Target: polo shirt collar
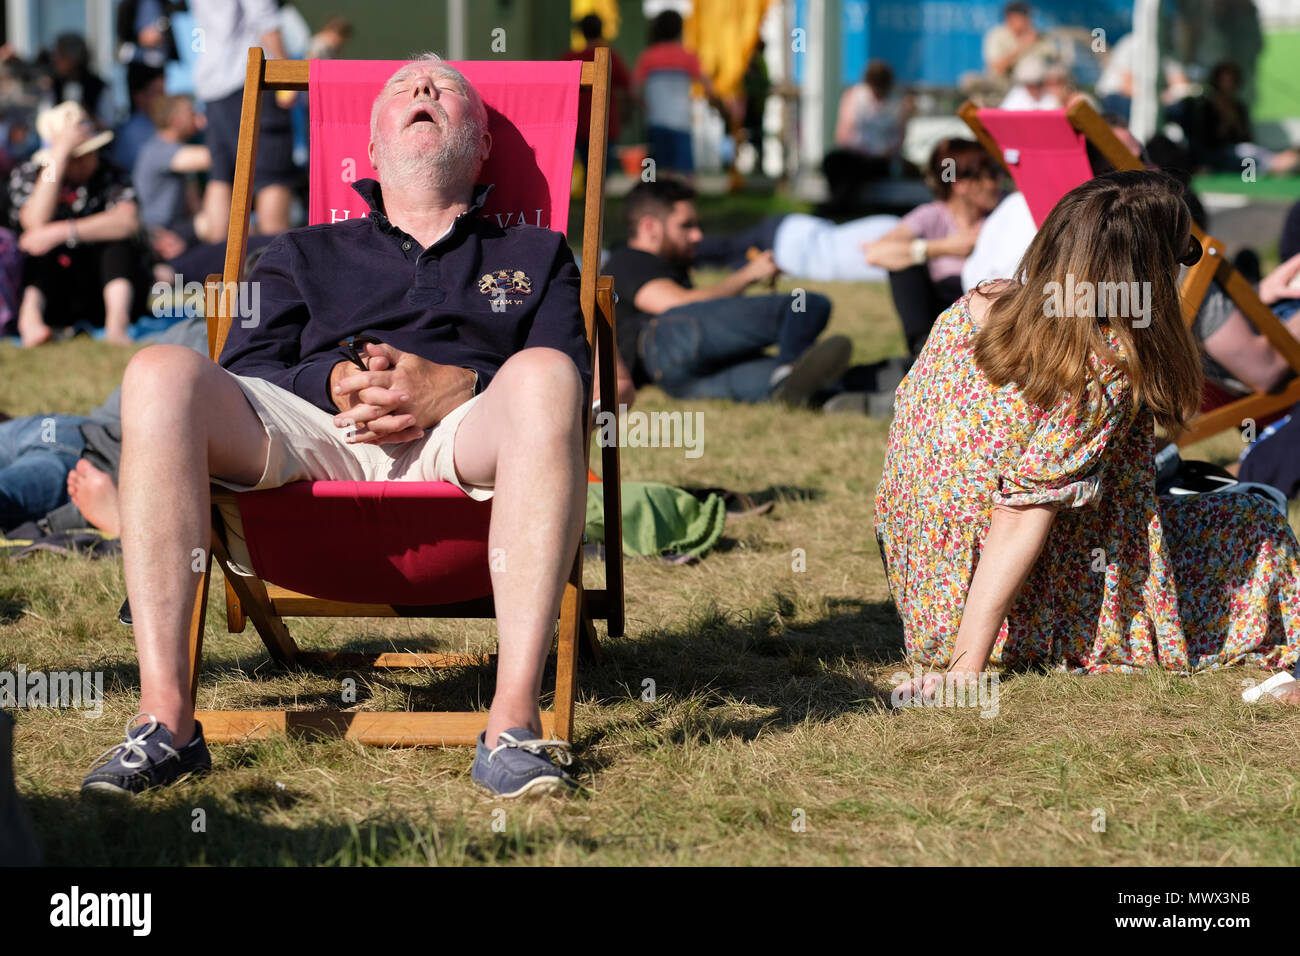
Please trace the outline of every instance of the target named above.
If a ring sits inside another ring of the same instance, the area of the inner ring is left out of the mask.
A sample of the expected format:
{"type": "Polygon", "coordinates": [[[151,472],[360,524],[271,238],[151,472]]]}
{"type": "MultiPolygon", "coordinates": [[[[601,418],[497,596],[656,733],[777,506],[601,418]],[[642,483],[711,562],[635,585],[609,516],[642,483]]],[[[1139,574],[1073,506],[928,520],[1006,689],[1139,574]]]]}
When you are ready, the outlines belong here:
{"type": "MultiPolygon", "coordinates": [[[[384,211],[381,184],[373,178],[366,178],[353,182],[353,189],[366,201],[370,208],[369,218],[384,232],[406,239],[410,239],[407,233],[391,223],[384,211]]],[[[489,194],[493,188],[493,184],[479,184],[474,187],[469,208],[457,217],[448,233],[439,240],[445,239],[454,232],[460,225],[483,207],[489,194]]]]}

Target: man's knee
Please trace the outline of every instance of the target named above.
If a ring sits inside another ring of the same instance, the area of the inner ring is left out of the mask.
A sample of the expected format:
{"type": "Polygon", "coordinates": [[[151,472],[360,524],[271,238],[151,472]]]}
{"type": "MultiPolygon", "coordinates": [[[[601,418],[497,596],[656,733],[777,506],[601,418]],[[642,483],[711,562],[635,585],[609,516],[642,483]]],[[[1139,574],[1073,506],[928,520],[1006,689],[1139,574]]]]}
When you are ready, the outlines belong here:
{"type": "Polygon", "coordinates": [[[584,392],[582,380],[577,368],[569,356],[558,350],[545,347],[536,347],[523,350],[508,358],[492,382],[507,392],[513,403],[527,410],[571,409],[574,414],[561,417],[566,421],[570,418],[580,423],[579,413],[584,392]]]}
{"type": "Polygon", "coordinates": [[[122,407],[124,420],[132,411],[184,401],[192,397],[210,361],[192,349],[176,345],[153,345],[143,349],[131,358],[123,377],[122,392],[122,407]]]}
{"type": "Polygon", "coordinates": [[[805,311],[816,321],[820,321],[823,325],[828,322],[832,308],[831,300],[824,294],[813,292],[807,292],[804,304],[805,311]]]}

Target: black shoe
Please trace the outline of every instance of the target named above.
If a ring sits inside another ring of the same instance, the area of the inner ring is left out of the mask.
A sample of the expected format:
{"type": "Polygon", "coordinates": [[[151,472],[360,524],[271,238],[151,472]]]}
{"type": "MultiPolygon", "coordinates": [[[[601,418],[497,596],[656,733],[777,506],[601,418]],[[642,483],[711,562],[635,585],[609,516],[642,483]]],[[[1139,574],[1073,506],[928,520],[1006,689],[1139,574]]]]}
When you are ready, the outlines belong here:
{"type": "Polygon", "coordinates": [[[174,747],[172,731],[149,714],[138,714],[127,723],[125,741],[112,747],[93,762],[91,771],[80,786],[83,793],[137,794],[149,789],[168,784],[187,774],[203,773],[211,769],[211,758],[203,736],[201,724],[196,721],[193,739],[178,750],[174,747]],[[148,723],[132,727],[142,717],[148,717],[148,723]]]}
{"type": "Polygon", "coordinates": [[[773,387],[770,396],[771,401],[794,407],[806,407],[816,393],[837,383],[848,368],[852,351],[852,343],[846,336],[836,335],[825,338],[811,346],[791,365],[789,373],[773,387]]]}

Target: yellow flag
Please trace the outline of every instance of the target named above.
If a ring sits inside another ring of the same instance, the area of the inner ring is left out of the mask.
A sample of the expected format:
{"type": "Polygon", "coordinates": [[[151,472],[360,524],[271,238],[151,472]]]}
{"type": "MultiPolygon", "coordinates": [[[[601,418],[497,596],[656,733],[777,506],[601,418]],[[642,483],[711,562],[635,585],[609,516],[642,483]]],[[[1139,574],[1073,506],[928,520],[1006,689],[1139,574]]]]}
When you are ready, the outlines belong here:
{"type": "Polygon", "coordinates": [[[694,0],[692,14],[684,21],[683,44],[695,53],[700,61],[702,71],[709,76],[717,93],[723,97],[736,97],[743,93],[743,79],[758,41],[761,24],[771,0],[694,0]]]}

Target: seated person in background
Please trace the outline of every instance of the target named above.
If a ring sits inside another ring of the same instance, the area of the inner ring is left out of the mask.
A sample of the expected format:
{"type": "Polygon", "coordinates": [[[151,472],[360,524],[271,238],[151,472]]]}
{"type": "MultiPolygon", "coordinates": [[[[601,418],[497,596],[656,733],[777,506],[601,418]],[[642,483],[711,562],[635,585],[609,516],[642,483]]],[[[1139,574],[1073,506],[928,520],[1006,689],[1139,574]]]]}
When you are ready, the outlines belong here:
{"type": "Polygon", "coordinates": [[[126,122],[116,129],[112,155],[113,161],[124,170],[133,170],[141,148],[155,135],[155,126],[152,119],[154,102],[166,95],[164,69],[137,62],[127,64],[127,80],[132,112],[126,122]]]}
{"type": "Polygon", "coordinates": [[[969,293],[939,317],[925,350],[901,386],[875,505],[876,534],[910,659],[939,671],[915,678],[894,693],[928,697],[944,691],[945,673],[976,676],[991,664],[1089,674],[1159,668],[1172,673],[1205,671],[1233,664],[1290,668],[1300,648],[1300,618],[1287,610],[1300,606],[1300,547],[1284,516],[1266,501],[1249,494],[1156,495],[1154,425],[1177,437],[1195,415],[1202,395],[1201,361],[1180,313],[1177,269],[1200,256],[1179,184],[1161,173],[1143,170],[1108,173],[1077,186],[1057,203],[1025,255],[1025,282],[991,283],[969,293]],[[1069,274],[1090,285],[1149,282],[1145,328],[1126,317],[1063,317],[1062,302],[1043,290],[1065,288],[1069,274]],[[1081,570],[1088,556],[1104,553],[1105,574],[1081,570]]]}
{"type": "Polygon", "coordinates": [[[192,174],[209,170],[212,156],[206,146],[188,144],[203,126],[203,118],[197,114],[189,96],[163,96],[156,101],[151,115],[156,126],[156,133],[142,148],[133,171],[133,181],[140,200],[140,220],[148,232],[151,245],[161,260],[173,259],[195,243],[213,241],[225,233],[225,227],[218,231],[210,228],[204,212],[198,185],[192,174]]]}
{"type": "Polygon", "coordinates": [[[1221,61],[1212,68],[1207,91],[1200,99],[1189,102],[1182,115],[1184,128],[1193,153],[1211,169],[1219,172],[1240,173],[1246,166],[1246,161],[1254,162],[1262,172],[1287,174],[1300,165],[1300,151],[1293,149],[1274,152],[1254,142],[1249,110],[1239,97],[1242,70],[1235,62],[1221,61]]]}
{"type": "Polygon", "coordinates": [[[1000,201],[999,166],[979,143],[964,139],[946,139],[937,144],[928,162],[927,183],[936,199],[909,212],[891,232],[862,248],[867,263],[889,270],[891,291],[911,355],[919,354],[936,316],[962,294],[961,277],[963,263],[972,250],[984,220],[1000,201]]]}
{"type": "Polygon", "coordinates": [[[68,327],[82,321],[105,328],[107,342],[129,344],[128,328],[136,298],[140,253],[136,240],[140,228],[135,194],[125,172],[98,152],[114,138],[111,132],[96,133],[86,112],[76,103],[66,102],[40,114],[36,123],[42,139],[52,144],[12,172],[9,185],[12,221],[22,250],[28,254],[23,273],[25,289],[19,311],[18,328],[24,347],[49,341],[55,327],[68,327]]]}
{"type": "MultiPolygon", "coordinates": [[[[120,530],[115,483],[121,453],[120,386],[99,406],[84,416],[55,414],[33,415],[0,422],[0,530],[10,531],[27,522],[40,522],[42,531],[51,533],[93,526],[116,537],[120,530]]],[[[184,319],[149,340],[161,344],[180,344],[207,355],[206,321],[200,316],[184,319]]]]}
{"type": "Polygon", "coordinates": [[[777,269],[791,278],[821,281],[886,281],[889,275],[884,268],[867,264],[861,252],[863,244],[883,237],[899,223],[899,216],[873,215],[839,224],[829,219],[798,213],[770,216],[752,228],[730,236],[705,236],[696,246],[695,265],[734,269],[745,267],[754,253],[771,250],[777,269]]]}
{"type": "Polygon", "coordinates": [[[50,52],[50,95],[54,104],[72,100],[81,105],[85,111],[97,121],[107,121],[112,118],[113,104],[108,84],[91,69],[91,55],[85,36],[69,31],[56,37],[50,52]]]}
{"type": "Polygon", "coordinates": [[[211,768],[210,756],[190,698],[187,633],[196,587],[189,555],[210,540],[210,480],[237,491],[271,488],[298,480],[447,481],[477,500],[493,499],[489,544],[519,558],[492,576],[499,642],[496,689],[471,772],[474,780],[500,797],[573,784],[546,753],[569,745],[541,738],[538,694],[563,590],[579,538],[586,493],[582,441],[592,367],[579,300],[579,273],[562,234],[525,225],[506,230],[480,213],[487,189],[474,185],[492,146],[486,106],[461,73],[433,56],[400,66],[379,92],[371,118],[370,157],[379,177],[354,184],[372,208],[368,217],[291,231],[274,239],[249,275],[261,287],[261,320],[248,328],[235,322],[218,365],[182,346],[144,348],[129,363],[122,384],[122,461],[118,490],[124,572],[140,660],[142,721],[92,767],[82,790],[135,793],[211,768]],[[504,313],[479,285],[485,270],[517,269],[532,281],[530,294],[508,299],[504,313]],[[378,341],[358,346],[360,370],[338,343],[365,334],[378,341]]]}
{"type": "MultiPolygon", "coordinates": [[[[1266,392],[1280,386],[1292,369],[1266,338],[1258,333],[1253,325],[1216,283],[1211,286],[1193,325],[1193,331],[1202,343],[1208,356],[1231,376],[1256,391],[1266,392]]],[[[1258,289],[1259,297],[1284,323],[1291,335],[1300,338],[1300,254],[1295,254],[1263,278],[1258,289]]]]}
{"type": "Polygon", "coordinates": [[[818,391],[835,384],[848,366],[852,343],[842,335],[816,342],[830,317],[830,301],[818,293],[741,296],[749,285],[774,278],[778,270],[770,251],[764,252],[716,284],[696,289],[689,274],[701,236],[692,187],[679,180],[662,177],[655,181],[637,183],[624,200],[629,242],[613,251],[605,267],[620,294],[618,346],[624,362],[638,386],[652,382],[674,397],[729,399],[744,402],[778,401],[790,405],[806,405],[818,391]],[[772,345],[779,347],[776,355],[765,354],[772,345]]]}
{"type": "Polygon", "coordinates": [[[891,163],[903,144],[907,124],[915,110],[915,100],[909,95],[899,98],[892,95],[895,74],[885,60],[872,60],[867,66],[862,81],[846,88],[841,96],[835,134],[836,148],[825,156],[822,164],[829,191],[828,206],[833,209],[852,207],[862,186],[872,180],[889,176],[891,163]]]}
{"type": "Polygon", "coordinates": [[[1003,9],[1003,21],[986,32],[982,42],[982,55],[986,70],[991,79],[1005,83],[1009,81],[1014,68],[1023,58],[1039,48],[1042,41],[1032,22],[1030,5],[1023,2],[1010,2],[1003,9]]]}
{"type": "Polygon", "coordinates": [[[1072,83],[1068,71],[1062,66],[1049,64],[1040,56],[1032,55],[1024,58],[1018,62],[1013,73],[1014,85],[999,105],[1002,110],[1022,111],[1063,108],[1072,91],[1072,83]]]}

